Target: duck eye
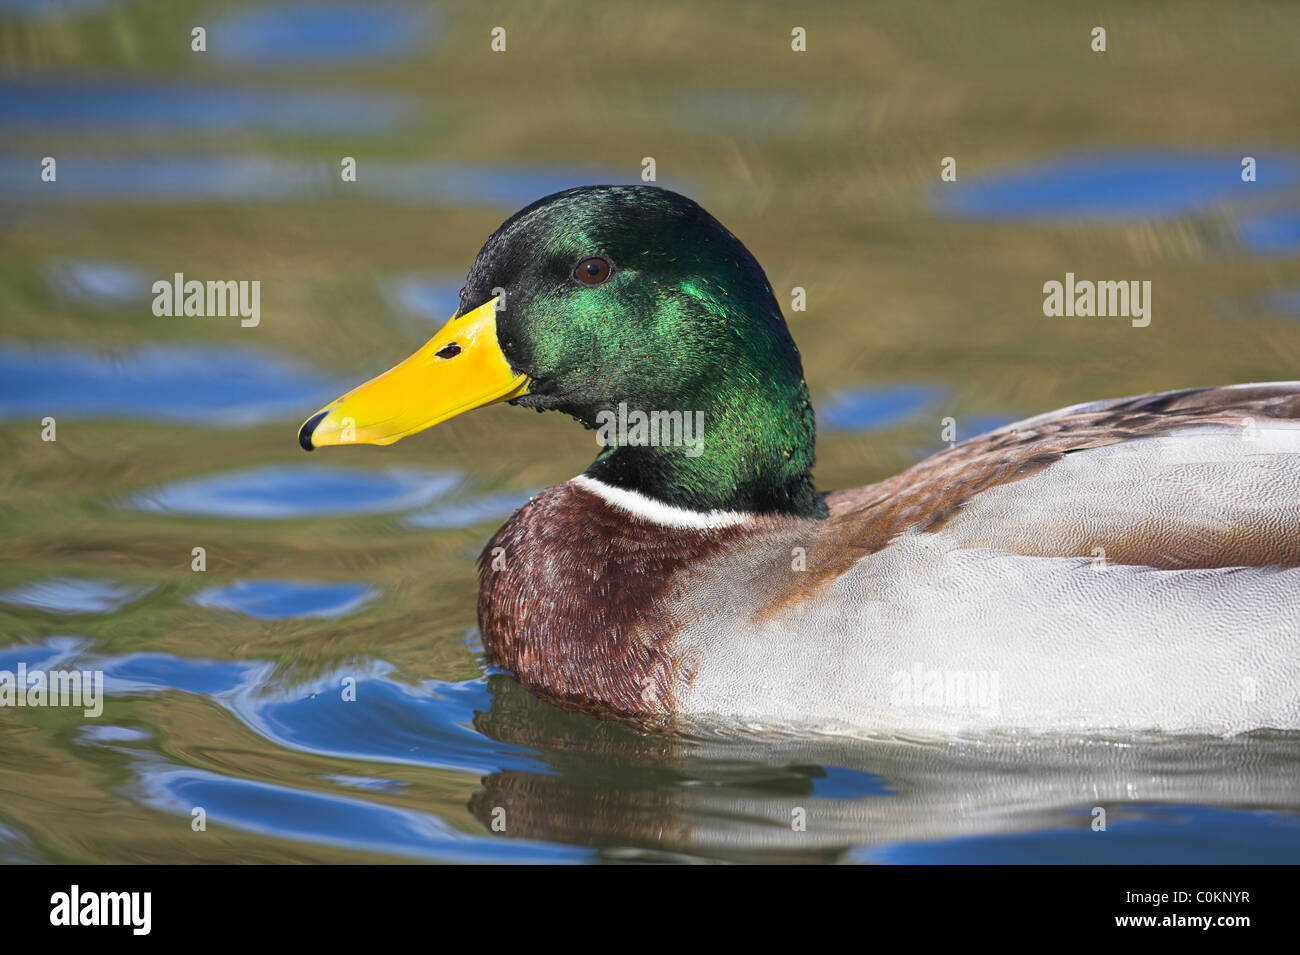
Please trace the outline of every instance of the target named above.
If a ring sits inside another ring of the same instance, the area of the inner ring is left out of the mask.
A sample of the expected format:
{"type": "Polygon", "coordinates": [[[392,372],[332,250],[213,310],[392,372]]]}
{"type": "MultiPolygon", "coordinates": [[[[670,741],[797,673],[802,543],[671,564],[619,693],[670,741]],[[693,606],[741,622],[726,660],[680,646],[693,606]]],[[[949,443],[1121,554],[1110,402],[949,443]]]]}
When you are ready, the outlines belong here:
{"type": "Polygon", "coordinates": [[[573,272],[574,278],[581,283],[590,286],[599,285],[608,279],[612,270],[610,262],[602,257],[594,256],[585,259],[578,263],[573,272]]]}

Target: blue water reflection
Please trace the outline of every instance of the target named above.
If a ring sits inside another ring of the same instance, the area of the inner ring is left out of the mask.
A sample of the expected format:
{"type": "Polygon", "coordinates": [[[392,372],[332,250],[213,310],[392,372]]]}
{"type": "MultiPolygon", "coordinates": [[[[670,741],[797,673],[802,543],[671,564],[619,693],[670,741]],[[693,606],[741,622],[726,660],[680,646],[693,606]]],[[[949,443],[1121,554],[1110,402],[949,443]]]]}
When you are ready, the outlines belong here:
{"type": "Polygon", "coordinates": [[[1300,210],[1287,210],[1248,219],[1240,225],[1240,232],[1243,240],[1251,250],[1259,254],[1273,256],[1291,256],[1300,255],[1300,210]]]}
{"type": "MultiPolygon", "coordinates": [[[[414,96],[334,90],[283,90],[175,83],[150,85],[111,81],[82,85],[27,82],[0,82],[0,126],[41,128],[60,127],[111,132],[150,129],[183,132],[263,131],[314,134],[374,134],[396,132],[415,122],[428,122],[433,108],[414,96]]],[[[108,164],[108,160],[59,157],[59,188],[55,191],[43,182],[45,193],[64,192],[78,178],[64,173],[108,164]]]]}
{"type": "MultiPolygon", "coordinates": [[[[203,660],[184,660],[161,654],[138,654],[117,658],[80,657],[75,665],[104,671],[106,692],[116,698],[166,690],[202,695],[230,708],[233,713],[284,746],[328,754],[343,754],[366,761],[437,766],[475,773],[508,766],[536,768],[517,748],[494,744],[484,747],[469,727],[475,705],[487,703],[480,680],[467,686],[430,684],[421,689],[402,686],[386,678],[387,667],[377,665],[350,674],[361,677],[355,702],[344,702],[335,688],[344,674],[336,674],[310,685],[265,693],[272,680],[269,665],[203,660]]],[[[143,804],[189,818],[194,806],[203,806],[208,822],[280,838],[401,857],[435,860],[579,861],[590,857],[591,851],[460,832],[434,814],[335,793],[305,790],[174,764],[139,748],[151,735],[139,729],[108,724],[85,727],[78,737],[84,745],[108,748],[129,755],[143,804]]],[[[355,790],[379,795],[401,791],[405,784],[379,777],[341,774],[322,777],[355,790]]],[[[32,667],[63,658],[58,646],[0,650],[0,670],[16,655],[32,667]]]]}
{"type": "Polygon", "coordinates": [[[400,312],[438,323],[446,321],[459,308],[459,293],[465,282],[464,275],[434,275],[415,273],[381,278],[376,280],[381,294],[391,307],[400,312]]]}
{"type": "Polygon", "coordinates": [[[887,782],[878,775],[836,766],[828,766],[823,769],[821,774],[812,778],[813,794],[819,798],[832,799],[856,799],[866,797],[876,797],[893,795],[893,791],[887,782]]]}
{"type": "Polygon", "coordinates": [[[1126,221],[1167,217],[1201,210],[1227,200],[1252,199],[1300,184],[1300,163],[1291,158],[1257,155],[1257,181],[1242,182],[1241,155],[1151,151],[1101,153],[1055,157],[964,175],[934,191],[933,196],[940,211],[953,217],[1013,221],[1048,220],[1107,220],[1126,221]]]}
{"type": "Polygon", "coordinates": [[[533,163],[503,164],[478,163],[366,161],[359,169],[357,182],[341,183],[337,162],[240,155],[205,155],[138,157],[59,157],[60,176],[54,189],[34,174],[38,161],[33,157],[0,156],[0,198],[44,201],[88,200],[119,201],[300,201],[327,197],[377,199],[434,205],[475,206],[513,210],[542,196],[576,186],[597,183],[625,183],[632,180],[626,171],[533,163]]]}
{"type": "Polygon", "coordinates": [[[911,865],[926,864],[1043,864],[1067,858],[1073,864],[1140,865],[1199,865],[1232,864],[1294,865],[1300,836],[1300,825],[1293,814],[1200,806],[1134,805],[1111,813],[1104,833],[1091,830],[1091,815],[1082,815],[1078,827],[893,845],[854,850],[851,854],[855,861],[911,865]]]}
{"type": "Polygon", "coordinates": [[[1022,419],[1024,415],[1006,412],[996,414],[984,414],[965,417],[959,414],[955,416],[956,426],[956,440],[961,441],[971,437],[987,433],[998,429],[1022,419]]]}
{"type": "MultiPolygon", "coordinates": [[[[217,345],[191,346],[149,346],[130,351],[92,352],[66,348],[26,348],[0,344],[0,418],[43,415],[103,418],[129,418],[222,427],[241,427],[284,416],[298,417],[303,407],[311,407],[341,390],[340,384],[297,364],[264,351],[217,345]]],[[[238,328],[239,318],[210,320],[231,322],[238,328]]]]}
{"type": "MultiPolygon", "coordinates": [[[[513,769],[544,773],[548,770],[526,749],[485,739],[471,727],[475,712],[491,706],[484,682],[405,684],[392,680],[388,666],[376,662],[338,671],[311,683],[277,689],[268,664],[180,659],[162,654],[142,653],[116,658],[81,657],[76,665],[104,670],[106,692],[115,697],[171,690],[206,696],[218,702],[265,738],[291,749],[370,762],[407,764],[477,774],[513,769]],[[355,680],[355,699],[344,699],[343,680],[355,680]]],[[[378,853],[433,859],[500,857],[523,861],[534,856],[551,861],[587,858],[590,851],[459,833],[434,815],[347,796],[297,789],[180,766],[143,755],[135,763],[147,805],[188,816],[193,806],[202,805],[210,821],[273,836],[378,853]]],[[[382,778],[342,774],[336,781],[351,788],[379,793],[401,790],[404,784],[382,778]]],[[[140,732],[110,726],[82,737],[95,745],[132,744],[142,741],[140,732]]],[[[32,667],[41,657],[41,647],[14,648],[32,667]]],[[[0,668],[9,657],[2,651],[0,668]]]]}
{"type": "Polygon", "coordinates": [[[599,183],[627,183],[637,181],[635,172],[597,167],[588,168],[531,163],[487,163],[428,162],[404,164],[390,163],[370,164],[365,191],[376,198],[417,201],[437,204],[519,208],[543,196],[577,186],[599,183]]]}
{"type": "Polygon", "coordinates": [[[45,271],[47,281],[54,292],[64,300],[103,307],[123,305],[148,300],[155,277],[141,268],[117,262],[82,260],[59,260],[49,264],[45,271]]]}
{"type": "Polygon", "coordinates": [[[82,660],[78,665],[95,667],[104,671],[106,692],[112,695],[122,695],[173,690],[212,696],[234,693],[242,688],[254,685],[263,685],[271,678],[272,666],[263,662],[248,662],[180,659],[163,653],[139,653],[116,658],[82,660]]]}
{"type": "Polygon", "coordinates": [[[91,725],[83,728],[79,735],[86,742],[110,745],[117,744],[146,743],[153,738],[148,732],[136,728],[112,725],[91,725]]]}
{"type": "Polygon", "coordinates": [[[152,588],[126,585],[109,580],[65,577],[58,577],[24,584],[0,593],[0,603],[57,614],[104,614],[113,612],[144,595],[152,588]]]}
{"type": "Polygon", "coordinates": [[[30,17],[30,18],[55,17],[91,12],[127,0],[0,0],[0,15],[30,17]]]}
{"type": "Polygon", "coordinates": [[[323,755],[457,770],[478,774],[510,769],[547,773],[547,767],[525,748],[487,739],[473,729],[474,713],[490,708],[491,702],[484,679],[455,683],[429,680],[416,687],[393,680],[387,665],[373,663],[337,672],[314,683],[270,695],[251,685],[225,701],[236,715],[263,736],[282,746],[323,755]],[[344,680],[354,681],[355,701],[346,700],[344,680]]]}
{"type": "Polygon", "coordinates": [[[207,588],[193,597],[195,605],[232,610],[263,619],[335,618],[355,612],[377,596],[378,591],[363,584],[343,583],[320,583],[274,580],[242,580],[232,584],[207,588]]]}
{"type": "Polygon", "coordinates": [[[360,790],[376,792],[399,792],[409,787],[408,783],[390,779],[342,774],[331,774],[322,778],[336,784],[360,790]]]}
{"type": "Polygon", "coordinates": [[[458,473],[394,469],[375,471],[297,465],[264,467],[174,482],[133,496],[129,503],[140,510],[200,516],[252,519],[315,518],[347,514],[374,514],[406,510],[423,506],[454,489],[460,483],[458,473]]]}
{"type": "Polygon", "coordinates": [[[351,3],[294,3],[240,8],[217,19],[209,29],[209,49],[215,58],[229,62],[295,67],[320,61],[335,64],[382,59],[388,60],[409,55],[428,45],[436,25],[435,12],[426,7],[351,3]]]}
{"type": "Polygon", "coordinates": [[[53,668],[75,659],[88,647],[88,642],[78,638],[63,636],[48,639],[39,644],[19,644],[0,649],[0,670],[14,672],[20,663],[25,664],[28,670],[53,668]]]}
{"type": "Polygon", "coordinates": [[[303,790],[163,764],[144,764],[139,770],[147,804],[188,818],[194,806],[202,806],[209,822],[271,836],[348,849],[433,861],[504,861],[557,863],[589,860],[590,851],[461,833],[433,814],[347,796],[303,790]]]}
{"type": "Polygon", "coordinates": [[[927,408],[932,406],[944,395],[944,390],[936,386],[916,384],[902,384],[887,387],[853,389],[842,391],[821,402],[817,407],[819,425],[832,429],[865,431],[889,427],[904,423],[915,418],[927,408]]]}

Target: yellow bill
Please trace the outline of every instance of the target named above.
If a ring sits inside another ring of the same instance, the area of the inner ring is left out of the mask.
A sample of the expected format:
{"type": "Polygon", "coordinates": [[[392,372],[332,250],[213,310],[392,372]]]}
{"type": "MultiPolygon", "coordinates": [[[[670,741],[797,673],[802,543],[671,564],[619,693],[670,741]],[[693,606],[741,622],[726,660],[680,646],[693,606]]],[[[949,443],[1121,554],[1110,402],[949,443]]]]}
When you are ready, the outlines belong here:
{"type": "Polygon", "coordinates": [[[497,341],[495,298],[463,316],[452,318],[431,340],[399,365],[343,395],[308,419],[300,429],[299,440],[304,449],[353,443],[388,445],[469,410],[527,394],[528,378],[512,371],[497,341]]]}

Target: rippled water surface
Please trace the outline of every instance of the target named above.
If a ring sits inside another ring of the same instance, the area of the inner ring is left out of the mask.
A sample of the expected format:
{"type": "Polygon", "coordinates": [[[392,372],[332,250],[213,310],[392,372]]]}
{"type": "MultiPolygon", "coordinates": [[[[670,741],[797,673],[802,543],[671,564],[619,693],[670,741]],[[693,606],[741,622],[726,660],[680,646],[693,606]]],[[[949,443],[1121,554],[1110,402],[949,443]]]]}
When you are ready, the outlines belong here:
{"type": "Polygon", "coordinates": [[[763,263],[799,344],[820,425],[817,480],[825,490],[878,481],[952,441],[1076,401],[1203,384],[1296,377],[1300,362],[1300,108],[1294,56],[1300,9],[1280,2],[1227,5],[1110,4],[884,5],[859,18],[832,4],[801,6],[810,51],[789,53],[789,12],[749,3],[742,19],[715,5],[602,6],[579,15],[572,4],[169,3],[164,0],[6,2],[0,14],[0,488],[0,671],[102,673],[102,696],[83,707],[0,706],[0,860],[13,862],[714,861],[864,862],[1293,862],[1300,858],[1300,740],[1268,730],[1234,738],[997,736],[975,739],[862,739],[755,733],[722,723],[653,730],[557,708],[486,665],[476,629],[474,560],[493,530],[532,494],[583,469],[596,450],[591,436],[567,420],[494,406],[388,448],[298,449],[297,425],[334,396],[406,356],[455,308],[464,273],[485,237],[516,208],[570,184],[638,181],[653,158],[659,183],[691,193],[743,240],[763,263]],[[1065,276],[1153,281],[1152,324],[1043,317],[1042,284],[1065,276]],[[261,281],[261,319],[155,317],[152,283],[185,277],[261,281]],[[1113,50],[1101,60],[1086,47],[1095,18],[1110,27],[1113,50]],[[210,26],[206,55],[188,48],[196,10],[210,26]],[[488,24],[507,25],[508,51],[492,54],[488,24]],[[939,181],[942,157],[956,157],[957,181],[939,181]],[[40,178],[42,158],[57,158],[57,180],[40,178]],[[356,159],[356,182],[340,178],[342,157],[356,159]]]}

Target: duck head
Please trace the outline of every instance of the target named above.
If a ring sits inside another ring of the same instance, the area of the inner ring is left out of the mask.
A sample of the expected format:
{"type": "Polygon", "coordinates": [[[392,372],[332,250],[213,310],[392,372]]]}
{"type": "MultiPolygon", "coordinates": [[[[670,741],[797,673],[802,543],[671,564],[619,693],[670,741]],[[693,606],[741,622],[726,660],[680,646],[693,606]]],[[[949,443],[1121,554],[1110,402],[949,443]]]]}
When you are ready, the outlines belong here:
{"type": "Polygon", "coordinates": [[[602,448],[586,475],[682,508],[825,516],[826,508],[811,479],[815,425],[799,356],[766,276],[745,246],[693,200],[652,186],[595,186],[572,189],[542,199],[510,217],[485,243],[468,274],[456,313],[428,343],[400,364],[327,405],[303,423],[298,439],[304,449],[351,443],[389,444],[477,407],[499,402],[567,413],[601,436],[602,448]],[[700,427],[687,445],[640,429],[636,411],[666,426],[687,416],[700,427]]]}

